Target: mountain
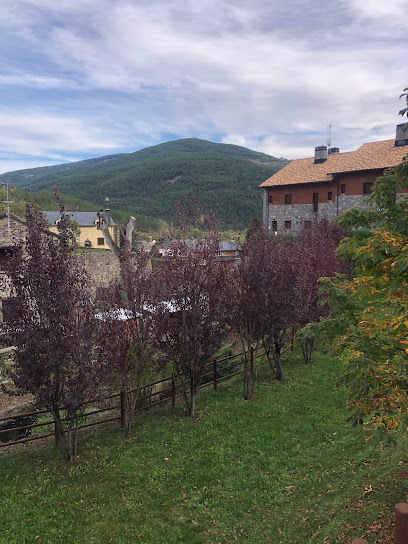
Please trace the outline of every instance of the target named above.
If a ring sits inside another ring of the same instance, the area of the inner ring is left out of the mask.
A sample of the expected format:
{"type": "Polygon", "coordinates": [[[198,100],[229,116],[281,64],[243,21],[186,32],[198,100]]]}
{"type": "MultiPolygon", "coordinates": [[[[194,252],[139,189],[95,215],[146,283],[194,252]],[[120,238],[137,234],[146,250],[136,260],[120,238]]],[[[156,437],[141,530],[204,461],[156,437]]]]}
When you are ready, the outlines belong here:
{"type": "Polygon", "coordinates": [[[262,197],[258,185],[288,163],[287,159],[280,159],[239,146],[215,143],[198,139],[182,139],[164,143],[127,154],[110,155],[77,162],[11,172],[0,175],[0,181],[32,191],[51,190],[56,186],[62,192],[94,203],[97,208],[105,205],[105,196],[110,198],[110,207],[174,222],[178,197],[182,193],[187,201],[192,196],[198,183],[201,203],[204,212],[210,208],[214,209],[224,228],[247,227],[254,215],[260,216],[262,211],[262,197]]]}

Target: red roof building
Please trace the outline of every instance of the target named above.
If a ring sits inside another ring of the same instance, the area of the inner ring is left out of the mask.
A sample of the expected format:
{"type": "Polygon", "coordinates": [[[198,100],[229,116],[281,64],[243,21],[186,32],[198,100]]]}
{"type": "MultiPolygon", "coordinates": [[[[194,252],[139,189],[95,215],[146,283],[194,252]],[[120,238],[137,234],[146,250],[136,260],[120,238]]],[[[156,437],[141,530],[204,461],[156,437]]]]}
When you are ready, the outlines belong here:
{"type": "Polygon", "coordinates": [[[405,129],[406,123],[397,126],[395,139],[364,144],[355,151],[340,153],[338,148],[315,147],[315,157],[294,160],[259,186],[263,189],[263,221],[269,232],[289,232],[295,234],[307,223],[317,216],[332,219],[351,207],[364,207],[374,182],[387,168],[398,165],[408,152],[408,133],[405,129]]]}

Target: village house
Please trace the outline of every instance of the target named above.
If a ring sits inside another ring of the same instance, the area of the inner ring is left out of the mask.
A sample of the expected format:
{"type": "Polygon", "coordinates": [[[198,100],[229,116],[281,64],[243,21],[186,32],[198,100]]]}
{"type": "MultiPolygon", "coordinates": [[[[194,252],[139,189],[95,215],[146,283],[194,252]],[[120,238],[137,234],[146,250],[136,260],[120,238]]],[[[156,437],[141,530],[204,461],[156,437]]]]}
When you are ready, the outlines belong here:
{"type": "MultiPolygon", "coordinates": [[[[220,247],[219,254],[216,261],[231,262],[236,263],[240,258],[241,248],[233,239],[229,241],[220,241],[220,247]]],[[[161,257],[166,256],[172,256],[173,252],[172,249],[172,245],[173,241],[169,239],[166,239],[160,242],[159,242],[157,246],[158,252],[161,257]]],[[[191,240],[187,240],[187,246],[194,247],[198,242],[193,239],[191,240]]]]}
{"type": "MultiPolygon", "coordinates": [[[[109,248],[106,242],[103,234],[100,228],[100,221],[97,212],[66,212],[69,216],[78,226],[78,245],[85,248],[104,249],[108,250],[109,248]]],[[[45,211],[44,214],[45,219],[49,222],[51,231],[57,233],[58,229],[57,225],[61,218],[60,212],[54,211],[45,211]]],[[[110,210],[104,210],[108,220],[108,225],[109,231],[114,241],[118,244],[118,229],[110,215],[110,210]]]]}
{"type": "MultiPolygon", "coordinates": [[[[285,232],[295,234],[316,217],[324,217],[330,220],[340,215],[349,208],[365,206],[375,180],[388,168],[399,164],[408,153],[408,133],[405,122],[396,126],[396,139],[366,143],[354,151],[341,153],[338,148],[323,146],[315,147],[315,157],[294,160],[260,185],[263,190],[263,223],[269,232],[281,233],[285,232]]],[[[408,192],[408,190],[402,190],[398,193],[408,192]]]]}
{"type": "MultiPolygon", "coordinates": [[[[4,273],[4,266],[14,248],[22,244],[26,235],[26,220],[11,213],[1,212],[0,215],[0,322],[7,318],[7,302],[10,295],[7,279],[4,273]]],[[[98,289],[107,287],[111,281],[117,278],[119,274],[119,264],[117,259],[111,251],[92,251],[94,252],[80,253],[78,254],[89,274],[91,285],[94,292],[98,289]]],[[[60,216],[60,212],[46,212],[44,213],[55,214],[54,227],[46,231],[49,236],[57,238],[58,234],[56,223],[60,216]]],[[[103,234],[98,230],[95,224],[92,232],[98,233],[101,238],[103,234]]],[[[102,249],[108,249],[107,246],[98,246],[102,249]]],[[[90,213],[93,217],[98,216],[94,213],[90,213]]],[[[116,228],[113,223],[112,228],[116,228]]]]}

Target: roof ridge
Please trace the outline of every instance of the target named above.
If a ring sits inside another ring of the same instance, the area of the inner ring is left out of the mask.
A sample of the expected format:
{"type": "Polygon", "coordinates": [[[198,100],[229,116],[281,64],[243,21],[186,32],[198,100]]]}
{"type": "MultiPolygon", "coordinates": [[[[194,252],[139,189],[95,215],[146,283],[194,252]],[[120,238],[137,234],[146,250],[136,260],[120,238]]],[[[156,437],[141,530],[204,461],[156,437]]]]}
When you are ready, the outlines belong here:
{"type": "Polygon", "coordinates": [[[355,172],[365,170],[383,170],[395,166],[401,162],[403,158],[408,152],[408,146],[395,146],[395,139],[390,139],[373,142],[368,142],[363,144],[354,151],[348,151],[340,153],[330,154],[324,162],[315,164],[314,157],[310,157],[292,160],[289,164],[280,170],[261,184],[260,187],[268,187],[309,183],[315,183],[327,181],[331,181],[335,174],[350,172],[355,172]]]}

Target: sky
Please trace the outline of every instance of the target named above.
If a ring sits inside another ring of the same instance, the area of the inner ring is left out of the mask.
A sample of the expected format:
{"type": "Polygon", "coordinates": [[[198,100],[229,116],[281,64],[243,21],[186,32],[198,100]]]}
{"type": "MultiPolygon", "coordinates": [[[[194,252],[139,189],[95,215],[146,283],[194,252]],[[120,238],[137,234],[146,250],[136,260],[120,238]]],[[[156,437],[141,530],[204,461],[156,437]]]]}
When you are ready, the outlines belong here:
{"type": "Polygon", "coordinates": [[[133,151],[174,139],[196,137],[216,142],[237,144],[278,157],[295,158],[313,156],[315,146],[326,144],[330,123],[332,145],[345,152],[355,149],[365,142],[394,138],[395,125],[403,121],[397,112],[406,105],[399,96],[408,85],[408,2],[404,0],[251,0],[44,0],[0,0],[0,173],[19,169],[56,164],[110,154],[133,151]]]}

